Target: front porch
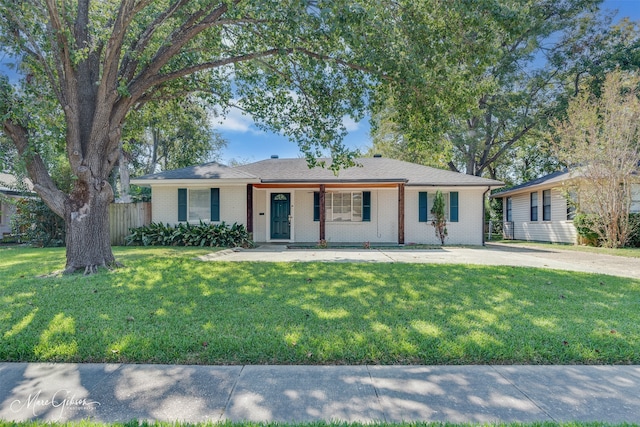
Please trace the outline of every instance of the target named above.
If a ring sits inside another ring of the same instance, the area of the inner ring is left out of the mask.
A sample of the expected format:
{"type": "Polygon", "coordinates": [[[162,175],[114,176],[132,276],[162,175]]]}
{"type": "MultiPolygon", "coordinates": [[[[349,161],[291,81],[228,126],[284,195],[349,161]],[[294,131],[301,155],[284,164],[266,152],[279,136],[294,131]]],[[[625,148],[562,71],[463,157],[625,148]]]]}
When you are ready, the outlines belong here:
{"type": "Polygon", "coordinates": [[[323,241],[330,245],[347,243],[356,247],[362,247],[366,244],[373,245],[403,245],[405,241],[405,182],[376,182],[367,184],[358,183],[322,184],[311,183],[307,184],[247,184],[246,199],[246,227],[253,234],[255,242],[304,244],[311,246],[323,241]]]}

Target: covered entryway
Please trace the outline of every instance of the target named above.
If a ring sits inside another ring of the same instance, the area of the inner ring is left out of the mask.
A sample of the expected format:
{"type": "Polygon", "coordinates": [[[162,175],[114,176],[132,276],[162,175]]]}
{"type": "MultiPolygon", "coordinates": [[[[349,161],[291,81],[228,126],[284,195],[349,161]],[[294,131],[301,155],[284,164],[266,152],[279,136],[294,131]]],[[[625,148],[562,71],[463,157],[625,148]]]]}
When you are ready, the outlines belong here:
{"type": "Polygon", "coordinates": [[[291,235],[290,197],[290,193],[271,193],[271,239],[290,239],[291,235]]]}

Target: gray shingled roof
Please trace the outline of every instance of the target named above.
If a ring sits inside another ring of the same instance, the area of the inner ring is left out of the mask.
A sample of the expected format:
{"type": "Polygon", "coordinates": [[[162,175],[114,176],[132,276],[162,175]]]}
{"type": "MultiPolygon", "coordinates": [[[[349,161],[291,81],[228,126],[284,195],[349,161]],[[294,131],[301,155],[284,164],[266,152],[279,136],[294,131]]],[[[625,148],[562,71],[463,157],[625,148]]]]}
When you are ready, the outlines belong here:
{"type": "Polygon", "coordinates": [[[330,169],[317,167],[310,169],[304,158],[282,159],[273,158],[231,168],[214,163],[144,176],[131,180],[173,180],[206,178],[207,179],[259,179],[264,183],[339,183],[362,182],[404,182],[408,185],[445,186],[503,186],[502,182],[445,170],[420,165],[393,159],[383,158],[362,158],[356,159],[357,166],[340,170],[336,176],[330,169]]]}
{"type": "Polygon", "coordinates": [[[496,193],[490,196],[494,198],[507,196],[541,186],[545,186],[560,184],[565,181],[570,177],[569,173],[566,169],[561,171],[557,171],[539,178],[527,182],[496,193]]]}
{"type": "Polygon", "coordinates": [[[356,159],[357,166],[340,170],[337,176],[330,170],[325,168],[318,168],[309,169],[305,159],[269,159],[237,167],[239,169],[261,178],[262,182],[274,183],[335,182],[405,182],[409,185],[423,185],[488,186],[502,186],[502,182],[416,164],[388,158],[360,158],[356,159]]]}
{"type": "Polygon", "coordinates": [[[235,168],[231,167],[215,162],[208,163],[189,167],[136,177],[134,180],[173,180],[196,179],[257,179],[257,177],[235,168]]]}

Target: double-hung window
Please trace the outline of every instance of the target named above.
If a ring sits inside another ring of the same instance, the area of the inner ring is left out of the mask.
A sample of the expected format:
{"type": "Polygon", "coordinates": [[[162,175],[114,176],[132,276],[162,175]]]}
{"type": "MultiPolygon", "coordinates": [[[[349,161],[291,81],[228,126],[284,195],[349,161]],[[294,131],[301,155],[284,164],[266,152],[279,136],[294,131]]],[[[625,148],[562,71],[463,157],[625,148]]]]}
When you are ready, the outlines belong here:
{"type": "Polygon", "coordinates": [[[209,188],[187,189],[182,188],[178,190],[178,221],[186,221],[190,222],[199,221],[220,221],[220,193],[219,188],[209,188]]]}
{"type": "Polygon", "coordinates": [[[512,200],[511,196],[506,198],[506,203],[505,216],[506,222],[511,222],[513,221],[512,210],[512,200]]]}
{"type": "MultiPolygon", "coordinates": [[[[371,191],[341,191],[339,192],[329,192],[325,193],[325,221],[330,222],[366,222],[371,221],[371,191]]],[[[314,192],[314,221],[320,221],[320,192],[314,192]]]]}
{"type": "Polygon", "coordinates": [[[363,202],[362,192],[330,192],[325,194],[325,215],[326,221],[337,222],[362,222],[363,202]]]}
{"type": "Polygon", "coordinates": [[[543,193],[543,221],[551,221],[551,190],[544,190],[543,193]]]}

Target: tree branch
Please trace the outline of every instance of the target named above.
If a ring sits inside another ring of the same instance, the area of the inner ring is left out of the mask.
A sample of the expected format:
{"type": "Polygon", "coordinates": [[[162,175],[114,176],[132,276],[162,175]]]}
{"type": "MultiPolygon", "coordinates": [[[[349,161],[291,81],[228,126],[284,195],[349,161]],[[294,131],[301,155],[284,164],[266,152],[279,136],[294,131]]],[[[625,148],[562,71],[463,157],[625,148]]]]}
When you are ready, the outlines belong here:
{"type": "Polygon", "coordinates": [[[39,155],[30,151],[29,144],[28,130],[23,126],[7,118],[3,123],[3,130],[13,141],[21,158],[25,160],[27,170],[34,183],[34,188],[50,208],[60,217],[64,218],[64,203],[67,196],[57,188],[48,172],[45,164],[39,155]]]}
{"type": "MultiPolygon", "coordinates": [[[[203,31],[213,26],[216,22],[228,9],[228,4],[223,4],[216,6],[212,6],[206,7],[195,13],[178,29],[172,33],[150,62],[131,83],[129,87],[129,92],[134,100],[155,84],[148,84],[152,80],[158,75],[160,69],[164,66],[176,55],[180,52],[182,48],[196,36],[203,31]]],[[[235,4],[241,0],[234,0],[235,4]]]]}

